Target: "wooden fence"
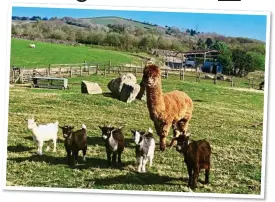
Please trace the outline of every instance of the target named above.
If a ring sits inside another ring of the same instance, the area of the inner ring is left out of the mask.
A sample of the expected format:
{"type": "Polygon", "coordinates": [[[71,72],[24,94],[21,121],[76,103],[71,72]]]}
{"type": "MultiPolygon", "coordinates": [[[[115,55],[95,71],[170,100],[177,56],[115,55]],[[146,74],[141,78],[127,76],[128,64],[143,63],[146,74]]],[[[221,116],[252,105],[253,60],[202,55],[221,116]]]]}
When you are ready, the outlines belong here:
{"type": "MultiPolygon", "coordinates": [[[[135,76],[142,75],[144,66],[142,63],[140,65],[132,64],[113,64],[110,62],[107,64],[91,64],[84,62],[86,63],[70,64],[52,64],[45,68],[36,68],[32,69],[20,68],[11,69],[10,76],[10,83],[27,83],[31,81],[33,76],[38,76],[67,78],[78,76],[86,76],[94,74],[100,75],[104,75],[117,73],[118,74],[129,73],[133,73],[135,76]]],[[[171,76],[180,80],[185,80],[186,77],[193,80],[193,78],[196,82],[200,82],[202,79],[207,80],[212,80],[213,84],[217,84],[219,82],[228,83],[224,85],[235,87],[235,77],[221,77],[221,75],[206,73],[198,71],[198,69],[185,68],[179,69],[173,69],[161,67],[162,78],[167,79],[171,76]]],[[[258,86],[254,80],[255,79],[251,79],[247,82],[249,82],[248,87],[257,88],[258,86]]]]}

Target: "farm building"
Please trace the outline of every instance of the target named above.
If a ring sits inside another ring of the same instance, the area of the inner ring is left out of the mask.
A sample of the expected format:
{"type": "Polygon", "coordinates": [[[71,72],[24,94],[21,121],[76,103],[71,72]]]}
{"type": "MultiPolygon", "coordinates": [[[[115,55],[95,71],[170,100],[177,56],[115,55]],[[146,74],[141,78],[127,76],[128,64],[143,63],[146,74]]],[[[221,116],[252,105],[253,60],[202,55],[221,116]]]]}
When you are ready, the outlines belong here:
{"type": "Polygon", "coordinates": [[[210,73],[215,74],[221,74],[222,72],[222,65],[220,63],[216,62],[215,62],[206,61],[201,68],[202,72],[210,73]]]}
{"type": "Polygon", "coordinates": [[[179,69],[185,67],[192,69],[196,69],[197,66],[201,65],[202,67],[202,71],[210,73],[214,72],[221,73],[222,71],[222,66],[218,63],[216,61],[217,57],[219,53],[217,50],[194,50],[186,52],[173,51],[163,50],[154,50],[154,54],[157,54],[158,56],[162,56],[164,61],[165,61],[166,66],[167,66],[173,69],[179,69]]]}

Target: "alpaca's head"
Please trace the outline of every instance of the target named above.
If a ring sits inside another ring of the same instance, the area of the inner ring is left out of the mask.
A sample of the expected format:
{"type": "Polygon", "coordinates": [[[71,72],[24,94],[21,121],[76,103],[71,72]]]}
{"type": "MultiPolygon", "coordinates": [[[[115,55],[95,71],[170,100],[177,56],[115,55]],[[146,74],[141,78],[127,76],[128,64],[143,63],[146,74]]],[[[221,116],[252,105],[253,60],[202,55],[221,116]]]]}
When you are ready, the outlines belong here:
{"type": "Polygon", "coordinates": [[[154,86],[158,85],[161,78],[161,72],[159,67],[153,64],[150,64],[146,65],[143,71],[143,75],[142,82],[146,85],[150,87],[154,87],[154,86]]]}

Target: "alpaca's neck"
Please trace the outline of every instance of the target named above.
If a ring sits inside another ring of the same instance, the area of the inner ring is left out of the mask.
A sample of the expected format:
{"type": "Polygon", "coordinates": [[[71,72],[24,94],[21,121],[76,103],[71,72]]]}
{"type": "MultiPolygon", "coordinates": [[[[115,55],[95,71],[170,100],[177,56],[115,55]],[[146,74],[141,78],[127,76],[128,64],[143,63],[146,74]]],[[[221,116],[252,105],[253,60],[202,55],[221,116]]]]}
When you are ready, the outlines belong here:
{"type": "Polygon", "coordinates": [[[147,105],[149,109],[150,113],[160,113],[164,112],[165,108],[165,105],[163,97],[162,88],[160,83],[159,85],[152,87],[147,86],[146,88],[147,98],[147,105]]]}

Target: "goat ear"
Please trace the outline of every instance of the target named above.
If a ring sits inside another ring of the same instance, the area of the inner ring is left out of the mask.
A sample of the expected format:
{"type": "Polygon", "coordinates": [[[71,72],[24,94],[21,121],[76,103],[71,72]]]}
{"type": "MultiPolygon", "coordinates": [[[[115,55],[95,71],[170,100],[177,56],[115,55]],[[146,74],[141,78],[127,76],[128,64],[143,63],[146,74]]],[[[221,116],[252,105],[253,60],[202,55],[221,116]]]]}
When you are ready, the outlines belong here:
{"type": "Polygon", "coordinates": [[[190,137],[191,135],[191,133],[189,132],[185,134],[186,137],[190,137]]]}
{"type": "Polygon", "coordinates": [[[131,128],[131,133],[135,134],[135,130],[132,130],[131,128]]]}
{"type": "Polygon", "coordinates": [[[174,137],[173,139],[172,137],[171,144],[170,142],[169,147],[175,146],[174,145],[175,143],[178,139],[178,137],[174,137]]]}
{"type": "Polygon", "coordinates": [[[36,119],[33,121],[36,122],[38,120],[36,119]]]}
{"type": "Polygon", "coordinates": [[[153,133],[153,131],[150,126],[148,130],[149,133],[153,133]]]}

